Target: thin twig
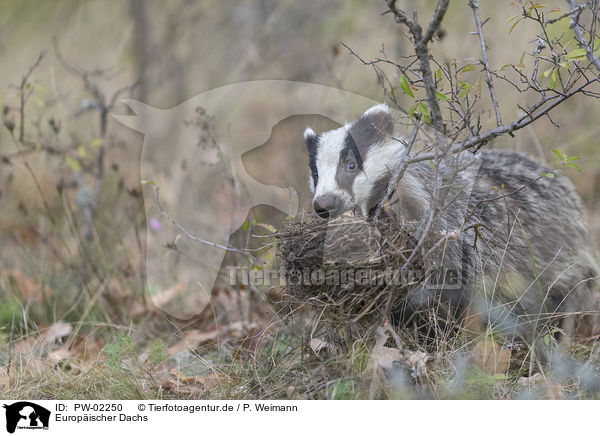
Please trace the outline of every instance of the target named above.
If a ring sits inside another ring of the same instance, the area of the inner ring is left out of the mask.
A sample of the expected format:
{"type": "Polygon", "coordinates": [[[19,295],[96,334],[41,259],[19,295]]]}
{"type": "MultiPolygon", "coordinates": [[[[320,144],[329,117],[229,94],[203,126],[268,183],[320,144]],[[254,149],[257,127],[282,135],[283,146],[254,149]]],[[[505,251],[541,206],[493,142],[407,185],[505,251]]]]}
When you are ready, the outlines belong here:
{"type": "Polygon", "coordinates": [[[405,149],[403,152],[400,164],[389,181],[385,192],[379,202],[374,216],[374,220],[378,219],[384,206],[385,202],[389,200],[393,193],[398,182],[402,177],[408,165],[408,159],[411,151],[416,139],[420,126],[420,122],[417,121],[409,140],[405,145],[405,149]]]}
{"type": "Polygon", "coordinates": [[[155,196],[155,204],[161,216],[162,216],[169,221],[180,231],[189,239],[203,244],[228,251],[237,253],[242,254],[256,260],[247,250],[241,250],[233,247],[229,247],[208,241],[194,235],[185,228],[169,215],[163,208],[159,198],[159,188],[153,185],[155,196]]]}
{"type": "Polygon", "coordinates": [[[46,48],[40,52],[37,59],[30,67],[27,73],[23,77],[20,86],[20,121],[19,140],[21,143],[24,139],[25,131],[25,104],[27,99],[26,94],[26,87],[28,83],[29,78],[33,72],[39,65],[47,52],[46,48]]]}
{"type": "MultiPolygon", "coordinates": [[[[584,30],[579,22],[580,14],[583,9],[584,5],[580,5],[577,7],[581,9],[575,14],[571,15],[571,26],[574,30],[575,36],[581,48],[586,49],[587,57],[591,64],[600,72],[600,60],[594,53],[592,49],[585,38],[584,34],[584,30]]],[[[575,0],[567,0],[567,1],[572,11],[576,9],[575,0]]]]}
{"type": "Polygon", "coordinates": [[[486,81],[496,118],[497,126],[502,126],[502,124],[499,106],[496,98],[495,91],[490,73],[485,40],[483,34],[482,26],[478,11],[478,0],[469,0],[469,5],[473,12],[474,18],[477,28],[477,33],[479,38],[482,56],[483,60],[482,64],[486,74],[486,81]]]}

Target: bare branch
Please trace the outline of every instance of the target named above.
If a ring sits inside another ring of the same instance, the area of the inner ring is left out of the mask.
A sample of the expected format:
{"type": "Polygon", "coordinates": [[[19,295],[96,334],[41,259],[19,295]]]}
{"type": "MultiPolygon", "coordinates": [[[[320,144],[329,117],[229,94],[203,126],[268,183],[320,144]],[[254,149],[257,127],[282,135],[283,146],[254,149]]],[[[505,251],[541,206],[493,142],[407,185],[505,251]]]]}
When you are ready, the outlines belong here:
{"type": "MultiPolygon", "coordinates": [[[[421,27],[416,20],[416,10],[412,21],[408,19],[405,12],[397,8],[394,0],[388,0],[387,3],[390,10],[396,17],[396,21],[406,25],[413,37],[416,55],[419,61],[421,76],[427,95],[427,99],[431,112],[432,123],[436,131],[440,133],[444,133],[444,123],[438,99],[436,93],[436,84],[431,70],[428,45],[433,36],[440,26],[449,4],[449,0],[439,0],[429,26],[423,35],[421,27]]],[[[441,141],[439,134],[437,138],[441,141]]]]}
{"type": "Polygon", "coordinates": [[[254,260],[257,260],[246,250],[242,250],[232,247],[230,247],[211,242],[201,238],[194,235],[188,230],[180,224],[166,212],[163,208],[159,198],[159,188],[153,185],[155,196],[155,204],[161,216],[169,221],[181,232],[189,239],[196,242],[209,246],[245,255],[250,257],[254,260]]]}
{"type": "Polygon", "coordinates": [[[409,157],[411,150],[415,142],[421,124],[417,121],[409,140],[405,145],[405,149],[402,156],[400,165],[393,175],[388,183],[385,193],[380,200],[373,218],[378,219],[385,203],[391,197],[398,182],[402,177],[408,165],[409,157]]]}
{"type": "Polygon", "coordinates": [[[485,40],[483,35],[482,26],[478,12],[478,0],[469,0],[469,5],[473,12],[474,18],[477,28],[477,33],[479,38],[483,60],[482,64],[486,74],[486,80],[496,118],[497,126],[502,126],[500,111],[496,97],[488,62],[486,46],[485,40]]]}
{"type": "Polygon", "coordinates": [[[571,26],[574,30],[575,36],[581,48],[585,49],[587,53],[587,57],[589,61],[593,64],[596,69],[600,72],[600,60],[594,53],[584,35],[584,30],[579,21],[581,12],[585,6],[583,5],[575,6],[575,0],[567,0],[568,3],[572,11],[574,11],[578,8],[579,10],[571,16],[571,26]]]}
{"type": "Polygon", "coordinates": [[[20,120],[19,141],[23,142],[25,131],[25,116],[24,112],[26,100],[27,100],[26,93],[26,88],[29,78],[33,72],[39,65],[46,54],[45,48],[38,56],[37,60],[31,65],[27,73],[23,77],[20,86],[20,120]]]}
{"type": "Polygon", "coordinates": [[[439,0],[436,6],[436,10],[428,27],[420,42],[424,44],[428,44],[432,38],[435,33],[439,30],[441,23],[448,8],[450,0],[439,0]]]}
{"type": "MultiPolygon", "coordinates": [[[[479,148],[496,137],[519,130],[529,125],[538,119],[549,114],[550,111],[571,97],[582,92],[593,83],[600,83],[600,77],[596,77],[588,80],[575,89],[565,94],[546,97],[535,105],[532,110],[523,115],[513,122],[509,124],[500,126],[489,130],[484,133],[453,145],[451,153],[455,153],[472,148],[479,148]]],[[[417,156],[408,162],[413,163],[435,159],[435,153],[425,153],[417,156]]]]}

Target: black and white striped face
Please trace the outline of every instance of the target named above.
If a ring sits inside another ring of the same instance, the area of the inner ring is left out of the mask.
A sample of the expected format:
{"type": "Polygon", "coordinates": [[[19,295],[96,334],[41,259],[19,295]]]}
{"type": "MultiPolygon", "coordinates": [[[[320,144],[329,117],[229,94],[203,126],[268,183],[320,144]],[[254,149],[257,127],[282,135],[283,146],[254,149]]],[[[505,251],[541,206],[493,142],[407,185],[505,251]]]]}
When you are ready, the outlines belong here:
{"type": "Polygon", "coordinates": [[[392,139],[393,121],[388,106],[382,104],[373,107],[366,111],[359,120],[337,129],[318,134],[308,127],[304,133],[305,142],[309,153],[310,179],[310,186],[313,193],[313,206],[316,213],[323,218],[334,217],[347,210],[361,213],[365,217],[376,206],[387,185],[392,173],[400,165],[401,155],[404,148],[400,142],[392,139]]]}

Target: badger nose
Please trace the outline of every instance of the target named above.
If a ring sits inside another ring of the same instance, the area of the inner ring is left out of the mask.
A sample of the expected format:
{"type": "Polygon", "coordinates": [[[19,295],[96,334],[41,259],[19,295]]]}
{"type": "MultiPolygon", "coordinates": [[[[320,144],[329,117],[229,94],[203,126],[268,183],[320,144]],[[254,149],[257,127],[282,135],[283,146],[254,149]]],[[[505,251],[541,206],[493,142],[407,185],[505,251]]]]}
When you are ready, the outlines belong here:
{"type": "Polygon", "coordinates": [[[313,202],[313,207],[315,211],[320,217],[325,219],[330,217],[334,217],[339,214],[341,207],[342,202],[336,195],[326,194],[314,199],[313,202]]]}

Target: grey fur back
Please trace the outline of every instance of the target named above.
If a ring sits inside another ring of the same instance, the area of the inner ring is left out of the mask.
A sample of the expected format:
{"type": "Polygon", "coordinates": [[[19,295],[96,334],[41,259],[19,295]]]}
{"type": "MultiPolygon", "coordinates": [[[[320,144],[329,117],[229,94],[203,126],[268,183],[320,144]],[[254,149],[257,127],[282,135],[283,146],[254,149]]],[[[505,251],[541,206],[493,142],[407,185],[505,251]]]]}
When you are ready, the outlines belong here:
{"type": "MultiPolygon", "coordinates": [[[[499,326],[508,334],[523,334],[532,326],[536,327],[567,318],[567,313],[577,313],[569,317],[585,318],[584,329],[591,335],[597,327],[598,294],[596,279],[598,271],[589,230],[583,215],[582,203],[571,182],[557,171],[555,177],[539,177],[549,171],[526,155],[495,150],[481,151],[475,155],[464,153],[439,168],[442,174],[452,174],[451,168],[467,164],[465,169],[441,184],[448,191],[446,207],[434,223],[430,246],[445,233],[464,228],[457,240],[448,240],[427,259],[432,265],[458,272],[459,284],[453,288],[441,290],[430,286],[419,289],[413,297],[415,303],[422,305],[432,304],[440,296],[463,308],[468,305],[499,326]]],[[[428,161],[409,166],[392,201],[395,214],[407,220],[418,220],[428,208],[432,193],[433,170],[428,161]]]]}

